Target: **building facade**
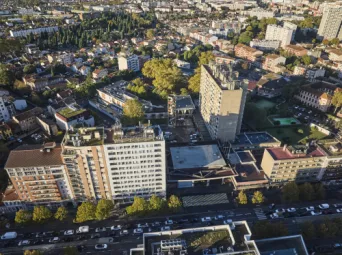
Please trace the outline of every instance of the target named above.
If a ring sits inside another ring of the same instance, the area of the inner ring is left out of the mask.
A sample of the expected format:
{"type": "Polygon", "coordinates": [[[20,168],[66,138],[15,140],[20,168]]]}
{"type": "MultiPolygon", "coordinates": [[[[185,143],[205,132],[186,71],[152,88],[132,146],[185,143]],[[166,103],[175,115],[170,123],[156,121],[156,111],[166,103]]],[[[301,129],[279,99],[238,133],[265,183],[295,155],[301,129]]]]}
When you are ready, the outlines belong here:
{"type": "Polygon", "coordinates": [[[138,56],[134,54],[130,55],[124,54],[120,54],[118,58],[118,62],[119,70],[131,70],[135,72],[141,71],[140,70],[139,58],[138,56]]]}
{"type": "Polygon", "coordinates": [[[235,56],[252,61],[256,61],[257,59],[258,58],[263,55],[263,52],[258,50],[254,48],[252,48],[243,44],[237,44],[234,49],[235,53],[235,56]]]}
{"type": "Polygon", "coordinates": [[[265,40],[277,40],[281,42],[281,46],[283,47],[290,44],[292,39],[292,35],[294,32],[295,31],[287,27],[283,27],[272,24],[270,24],[269,26],[268,24],[266,31],[265,40]]]}
{"type": "Polygon", "coordinates": [[[342,6],[332,5],[334,6],[327,6],[324,10],[321,22],[318,31],[318,36],[325,39],[329,39],[338,38],[342,40],[342,6]]]}
{"type": "Polygon", "coordinates": [[[208,129],[212,139],[224,141],[235,140],[236,135],[240,133],[247,91],[248,82],[238,80],[238,73],[232,69],[231,65],[218,65],[212,62],[208,65],[203,65],[201,72],[199,106],[201,114],[208,129]]]}

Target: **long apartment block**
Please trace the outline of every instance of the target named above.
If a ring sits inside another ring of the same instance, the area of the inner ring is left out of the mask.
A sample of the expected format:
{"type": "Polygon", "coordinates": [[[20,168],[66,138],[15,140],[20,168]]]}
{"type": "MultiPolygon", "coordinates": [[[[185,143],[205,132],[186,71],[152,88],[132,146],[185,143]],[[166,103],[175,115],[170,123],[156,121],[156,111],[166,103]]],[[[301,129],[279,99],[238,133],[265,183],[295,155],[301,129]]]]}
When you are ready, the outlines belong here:
{"type": "Polygon", "coordinates": [[[5,167],[21,200],[37,203],[61,203],[67,201],[81,201],[89,199],[99,199],[103,198],[110,199],[120,203],[127,203],[132,202],[135,196],[148,198],[154,194],[162,197],[166,197],[166,174],[165,143],[160,126],[141,126],[124,128],[120,126],[115,126],[109,130],[102,127],[83,128],[68,130],[60,146],[53,143],[40,146],[22,146],[11,152],[5,167]],[[26,160],[17,160],[22,158],[26,160]]]}

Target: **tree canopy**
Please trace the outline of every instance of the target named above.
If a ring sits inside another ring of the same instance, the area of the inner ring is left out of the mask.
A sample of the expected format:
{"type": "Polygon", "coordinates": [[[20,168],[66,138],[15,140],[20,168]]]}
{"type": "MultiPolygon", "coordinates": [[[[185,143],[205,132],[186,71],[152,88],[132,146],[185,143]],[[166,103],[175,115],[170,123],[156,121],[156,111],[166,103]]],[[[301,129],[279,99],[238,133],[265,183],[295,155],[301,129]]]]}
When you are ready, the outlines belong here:
{"type": "Polygon", "coordinates": [[[332,100],[331,102],[333,106],[334,104],[335,109],[335,113],[336,113],[338,109],[342,106],[342,91],[335,91],[334,95],[333,96],[332,100]]]}
{"type": "Polygon", "coordinates": [[[242,190],[241,190],[238,195],[238,198],[237,199],[239,204],[247,204],[248,202],[247,196],[245,192],[242,190]]]}
{"type": "Polygon", "coordinates": [[[80,223],[87,221],[93,220],[95,219],[95,215],[96,207],[92,202],[83,202],[79,207],[78,206],[75,222],[80,223]]]}
{"type": "Polygon", "coordinates": [[[3,85],[8,86],[13,84],[15,80],[15,78],[13,72],[9,70],[9,68],[4,64],[0,64],[0,85],[3,85]]]}
{"type": "Polygon", "coordinates": [[[24,224],[30,222],[32,219],[32,213],[29,211],[28,210],[20,209],[20,210],[16,212],[15,221],[16,223],[20,224],[24,224]]]}
{"type": "Polygon", "coordinates": [[[182,206],[182,202],[181,201],[177,196],[173,195],[171,195],[168,200],[168,208],[172,210],[172,211],[176,211],[180,210],[182,206]]]}
{"type": "Polygon", "coordinates": [[[96,207],[96,210],[95,215],[97,220],[102,220],[107,219],[110,215],[111,211],[114,209],[114,205],[112,201],[113,200],[101,199],[98,203],[96,207]]]}
{"type": "Polygon", "coordinates": [[[51,218],[52,217],[52,213],[51,213],[50,209],[45,206],[35,206],[33,212],[33,221],[39,222],[43,222],[51,218]]]}
{"type": "Polygon", "coordinates": [[[66,218],[68,213],[67,209],[63,206],[60,206],[57,210],[54,215],[54,218],[60,221],[62,221],[66,218]]]}
{"type": "Polygon", "coordinates": [[[139,122],[144,120],[144,113],[143,106],[139,101],[135,99],[130,99],[132,100],[127,100],[125,103],[123,110],[122,122],[126,125],[137,125],[139,122]]]}

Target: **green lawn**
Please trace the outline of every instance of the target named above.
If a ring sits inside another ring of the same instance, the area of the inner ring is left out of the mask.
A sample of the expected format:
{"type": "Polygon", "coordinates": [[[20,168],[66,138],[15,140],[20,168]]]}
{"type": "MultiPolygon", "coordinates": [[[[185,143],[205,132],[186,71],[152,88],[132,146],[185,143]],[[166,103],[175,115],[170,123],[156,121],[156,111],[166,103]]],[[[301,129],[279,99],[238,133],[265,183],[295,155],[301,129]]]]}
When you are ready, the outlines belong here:
{"type": "Polygon", "coordinates": [[[265,130],[282,142],[288,144],[288,145],[292,145],[300,143],[305,144],[308,140],[309,139],[322,139],[326,137],[326,135],[314,129],[310,129],[310,127],[302,125],[303,126],[292,127],[288,127],[270,128],[265,130]],[[304,131],[302,132],[304,133],[297,132],[300,130],[304,131]]]}

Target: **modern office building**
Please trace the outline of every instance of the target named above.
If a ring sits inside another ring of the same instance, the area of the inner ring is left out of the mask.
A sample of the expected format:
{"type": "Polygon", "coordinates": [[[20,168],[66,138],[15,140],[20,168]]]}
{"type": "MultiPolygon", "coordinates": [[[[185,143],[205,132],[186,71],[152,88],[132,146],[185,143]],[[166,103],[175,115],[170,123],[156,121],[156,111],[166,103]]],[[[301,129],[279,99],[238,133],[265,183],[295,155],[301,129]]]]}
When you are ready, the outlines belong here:
{"type": "Polygon", "coordinates": [[[136,127],[122,128],[119,124],[106,132],[106,142],[103,147],[103,156],[106,160],[110,190],[112,194],[112,199],[117,202],[126,203],[132,202],[135,196],[148,198],[154,194],[160,197],[166,197],[166,176],[165,143],[161,129],[157,126],[142,126],[136,127]]]}
{"type": "Polygon", "coordinates": [[[131,70],[135,72],[138,72],[140,69],[139,58],[137,55],[133,54],[121,53],[120,55],[119,53],[118,62],[119,70],[131,70]]]}
{"type": "Polygon", "coordinates": [[[223,142],[233,140],[235,139],[236,135],[240,133],[246,97],[247,91],[247,86],[248,82],[245,80],[238,80],[238,72],[234,71],[233,70],[231,65],[219,65],[212,62],[208,65],[203,65],[201,70],[200,91],[199,106],[201,114],[212,139],[218,139],[223,142]]]}
{"type": "Polygon", "coordinates": [[[284,27],[275,25],[274,24],[270,24],[269,26],[268,24],[266,31],[265,40],[277,40],[281,42],[281,46],[283,47],[290,44],[293,37],[294,30],[288,27],[284,27]]]}
{"type": "Polygon", "coordinates": [[[302,182],[313,182],[321,180],[325,170],[326,162],[326,153],[319,147],[310,147],[297,145],[298,146],[294,146],[265,149],[261,164],[262,168],[274,185],[281,184],[291,181],[302,182]]]}
{"type": "Polygon", "coordinates": [[[329,39],[338,38],[342,41],[342,6],[336,5],[330,5],[325,8],[323,14],[321,22],[318,31],[318,36],[325,39],[329,39]]]}
{"type": "Polygon", "coordinates": [[[65,201],[69,201],[74,197],[69,182],[69,177],[61,157],[62,148],[54,143],[46,143],[43,145],[23,145],[14,150],[11,151],[5,166],[5,168],[20,200],[25,202],[29,205],[41,205],[58,206],[65,201]]]}

